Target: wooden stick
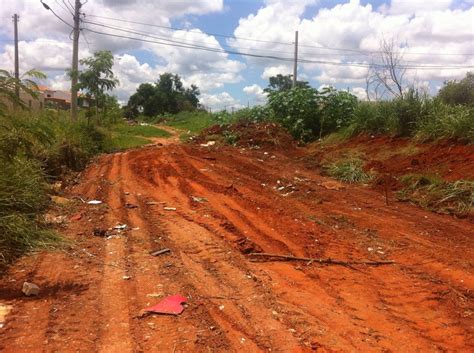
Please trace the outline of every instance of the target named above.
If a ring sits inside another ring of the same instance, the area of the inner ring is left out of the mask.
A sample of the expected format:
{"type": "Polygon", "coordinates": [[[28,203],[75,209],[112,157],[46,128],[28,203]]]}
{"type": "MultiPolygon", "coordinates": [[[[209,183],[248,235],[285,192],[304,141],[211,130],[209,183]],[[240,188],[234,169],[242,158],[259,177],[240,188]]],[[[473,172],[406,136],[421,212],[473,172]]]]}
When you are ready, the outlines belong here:
{"type": "Polygon", "coordinates": [[[157,256],[171,251],[170,249],[166,248],[159,250],[150,252],[150,255],[153,256],[157,256]]]}
{"type": "Polygon", "coordinates": [[[325,259],[321,258],[314,258],[298,257],[290,255],[285,255],[266,253],[250,253],[249,256],[270,257],[278,258],[284,260],[295,261],[316,262],[322,264],[329,264],[347,266],[355,265],[360,264],[376,266],[383,265],[392,264],[396,263],[392,260],[382,261],[348,261],[334,260],[329,258],[325,259]]]}

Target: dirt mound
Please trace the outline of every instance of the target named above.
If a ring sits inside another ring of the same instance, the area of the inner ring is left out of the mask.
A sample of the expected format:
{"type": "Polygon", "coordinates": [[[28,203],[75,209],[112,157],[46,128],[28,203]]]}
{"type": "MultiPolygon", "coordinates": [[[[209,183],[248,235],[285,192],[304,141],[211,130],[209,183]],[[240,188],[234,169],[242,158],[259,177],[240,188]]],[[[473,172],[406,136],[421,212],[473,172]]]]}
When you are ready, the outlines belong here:
{"type": "Polygon", "coordinates": [[[445,141],[434,143],[416,143],[406,138],[393,138],[385,136],[379,136],[373,137],[364,135],[339,144],[326,146],[317,153],[321,159],[336,158],[345,154],[355,153],[366,161],[364,169],[377,174],[386,174],[394,177],[398,177],[408,174],[436,175],[447,181],[453,181],[463,179],[474,179],[474,145],[465,145],[450,141],[445,141]]]}
{"type": "Polygon", "coordinates": [[[204,130],[195,141],[199,143],[204,143],[213,140],[227,144],[230,144],[243,147],[252,147],[256,146],[263,147],[280,147],[291,148],[297,145],[292,137],[284,128],[277,124],[273,123],[235,123],[237,124],[223,125],[214,125],[204,130]]]}

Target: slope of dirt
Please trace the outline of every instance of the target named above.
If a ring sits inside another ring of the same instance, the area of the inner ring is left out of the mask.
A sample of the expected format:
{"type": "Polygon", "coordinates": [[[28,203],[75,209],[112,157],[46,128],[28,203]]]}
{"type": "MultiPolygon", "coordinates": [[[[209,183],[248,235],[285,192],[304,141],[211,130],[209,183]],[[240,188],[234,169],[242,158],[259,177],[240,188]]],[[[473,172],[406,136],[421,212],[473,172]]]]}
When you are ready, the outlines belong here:
{"type": "Polygon", "coordinates": [[[299,150],[286,151],[223,147],[218,148],[172,144],[164,146],[155,146],[104,156],[91,165],[82,175],[82,181],[70,191],[70,196],[103,200],[100,206],[80,205],[81,221],[72,221],[65,232],[76,243],[68,250],[25,257],[1,278],[0,301],[14,306],[0,332],[0,350],[7,352],[56,351],[113,352],[311,352],[470,352],[474,350],[473,321],[473,224],[469,221],[431,213],[407,204],[392,202],[386,207],[382,193],[364,187],[350,186],[337,190],[326,189],[323,183],[328,180],[306,166],[299,150]],[[320,265],[316,262],[253,262],[248,254],[253,251],[348,260],[394,260],[396,264],[376,267],[357,265],[352,267],[320,265]],[[139,316],[142,309],[171,294],[180,294],[188,298],[187,307],[180,316],[139,316]],[[93,236],[94,229],[106,229],[125,222],[131,228],[109,239],[93,236]],[[38,297],[26,298],[18,295],[23,280],[33,281],[43,289],[38,297]],[[171,253],[153,257],[148,252],[167,247],[171,253]],[[127,203],[138,207],[126,208],[127,203]]]}
{"type": "Polygon", "coordinates": [[[320,160],[330,157],[335,157],[347,154],[357,154],[367,161],[366,169],[379,173],[389,174],[395,177],[413,173],[438,176],[448,181],[453,181],[461,179],[474,179],[474,146],[461,144],[449,141],[445,141],[434,143],[416,143],[407,138],[392,138],[385,136],[372,136],[362,135],[342,143],[326,145],[322,147],[318,144],[313,147],[315,150],[313,154],[315,159],[320,160]]]}

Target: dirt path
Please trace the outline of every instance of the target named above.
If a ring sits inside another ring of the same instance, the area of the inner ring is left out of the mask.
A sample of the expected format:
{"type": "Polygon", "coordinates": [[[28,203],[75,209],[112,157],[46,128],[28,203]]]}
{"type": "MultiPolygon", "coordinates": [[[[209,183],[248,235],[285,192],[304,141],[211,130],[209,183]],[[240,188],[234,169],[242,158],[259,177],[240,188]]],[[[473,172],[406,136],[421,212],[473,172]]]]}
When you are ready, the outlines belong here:
{"type": "Polygon", "coordinates": [[[362,187],[347,187],[341,190],[329,190],[321,185],[326,179],[306,168],[292,154],[230,148],[212,149],[171,143],[165,146],[154,146],[101,157],[83,173],[81,183],[69,192],[84,198],[104,200],[105,205],[82,207],[83,217],[63,231],[76,241],[71,251],[56,253],[42,253],[24,258],[1,279],[0,301],[14,306],[0,334],[0,350],[7,352],[65,351],[104,352],[260,352],[470,352],[474,350],[472,292],[474,288],[472,223],[424,211],[408,204],[396,203],[386,207],[381,193],[362,187]],[[362,266],[348,267],[290,262],[251,262],[247,253],[262,250],[266,252],[311,257],[327,257],[346,260],[396,260],[396,265],[374,267],[362,266]],[[137,317],[141,309],[158,302],[163,295],[180,294],[188,298],[188,305],[181,316],[159,316],[137,317]],[[94,228],[108,228],[123,222],[133,229],[110,239],[92,236],[94,228]],[[23,299],[17,291],[24,279],[38,283],[43,289],[39,297],[23,299]],[[170,254],[153,257],[148,252],[165,247],[172,249],[170,254]],[[174,207],[176,211],[167,211],[163,207],[174,207]],[[128,203],[139,207],[126,209],[128,203]]]}

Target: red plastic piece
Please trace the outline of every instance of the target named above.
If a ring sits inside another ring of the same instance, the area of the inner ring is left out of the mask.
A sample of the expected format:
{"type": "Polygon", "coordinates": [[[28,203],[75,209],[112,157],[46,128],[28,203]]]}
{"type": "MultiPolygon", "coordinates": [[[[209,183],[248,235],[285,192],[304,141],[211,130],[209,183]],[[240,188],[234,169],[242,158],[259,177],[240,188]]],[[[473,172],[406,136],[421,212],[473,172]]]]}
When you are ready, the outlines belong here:
{"type": "Polygon", "coordinates": [[[144,309],[144,311],[158,313],[163,314],[167,314],[178,315],[182,313],[184,309],[182,303],[185,303],[187,299],[180,295],[172,295],[174,296],[169,296],[165,298],[156,305],[144,309]]]}

